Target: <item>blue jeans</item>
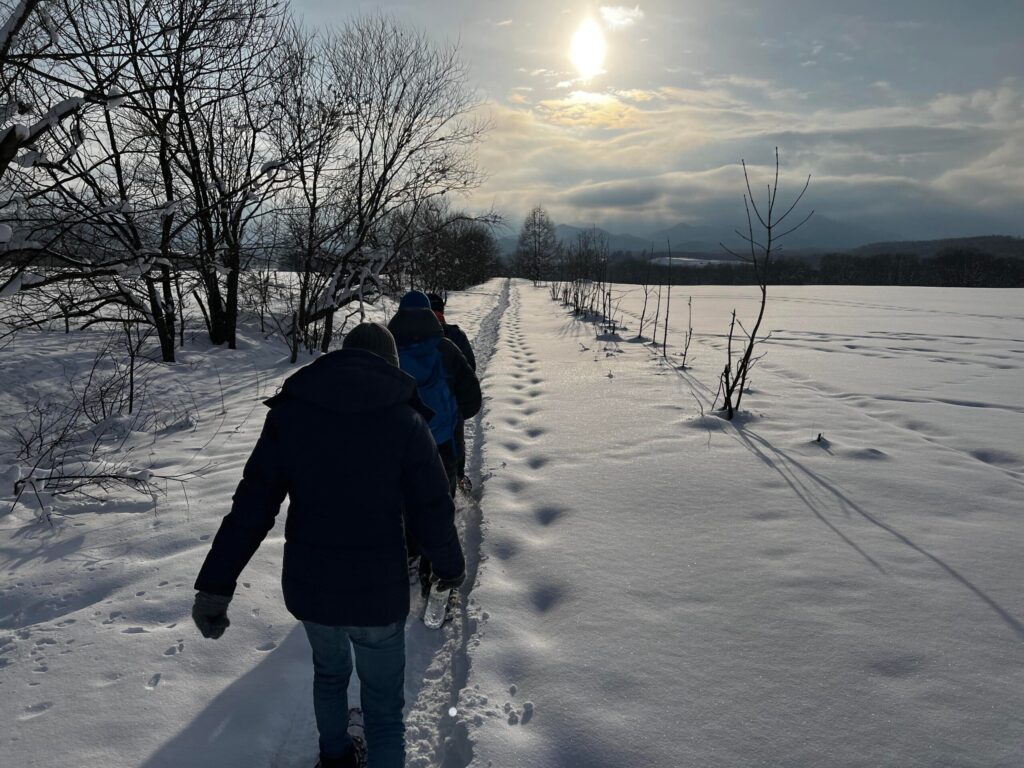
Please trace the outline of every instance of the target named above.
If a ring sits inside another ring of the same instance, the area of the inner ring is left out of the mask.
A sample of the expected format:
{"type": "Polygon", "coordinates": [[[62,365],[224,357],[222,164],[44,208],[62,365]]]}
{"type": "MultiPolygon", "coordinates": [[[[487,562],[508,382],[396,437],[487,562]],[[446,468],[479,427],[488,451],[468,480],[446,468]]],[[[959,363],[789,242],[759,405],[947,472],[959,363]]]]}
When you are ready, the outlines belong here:
{"type": "Polygon", "coordinates": [[[314,674],[314,707],[322,756],[334,758],[343,756],[352,745],[348,731],[348,700],[347,691],[352,670],[350,644],[354,648],[356,669],[360,682],[360,695],[364,718],[369,768],[403,768],[405,759],[404,727],[405,620],[383,627],[336,627],[303,622],[313,652],[314,674]]]}

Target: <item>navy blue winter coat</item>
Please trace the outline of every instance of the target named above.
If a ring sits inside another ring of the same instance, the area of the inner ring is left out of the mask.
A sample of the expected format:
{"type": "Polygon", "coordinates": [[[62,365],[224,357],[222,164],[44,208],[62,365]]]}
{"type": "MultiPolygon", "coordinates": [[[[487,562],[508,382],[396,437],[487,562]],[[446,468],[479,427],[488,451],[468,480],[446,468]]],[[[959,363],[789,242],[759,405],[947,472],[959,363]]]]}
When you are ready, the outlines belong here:
{"type": "Polygon", "coordinates": [[[478,413],[482,405],[482,395],[480,385],[473,368],[453,342],[445,337],[443,327],[432,310],[426,308],[399,309],[388,324],[388,328],[394,336],[400,357],[404,347],[427,338],[442,337],[438,345],[449,386],[457,401],[460,418],[469,419],[478,413]]]}
{"type": "Polygon", "coordinates": [[[233,595],[239,575],[273,525],[285,495],[289,496],[282,581],[286,606],[296,618],[333,626],[381,626],[405,619],[410,607],[406,547],[406,527],[441,578],[459,577],[465,565],[454,522],[454,509],[445,472],[422,412],[430,413],[416,398],[414,379],[370,352],[355,349],[330,352],[288,378],[279,394],[266,401],[271,409],[234,496],[231,512],[224,518],[194,588],[219,595],[233,595]]]}

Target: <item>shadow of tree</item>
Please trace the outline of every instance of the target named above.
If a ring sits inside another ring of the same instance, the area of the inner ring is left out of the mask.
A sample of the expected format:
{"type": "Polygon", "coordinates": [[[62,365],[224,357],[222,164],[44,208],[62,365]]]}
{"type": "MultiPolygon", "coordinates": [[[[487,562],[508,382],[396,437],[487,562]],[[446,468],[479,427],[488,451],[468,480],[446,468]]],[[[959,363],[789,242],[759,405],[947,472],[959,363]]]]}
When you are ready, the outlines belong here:
{"type": "Polygon", "coordinates": [[[989,607],[1019,637],[1024,638],[1024,624],[1005,609],[995,600],[953,567],[902,532],[850,498],[843,490],[765,438],[739,423],[736,427],[737,438],[752,454],[780,475],[811,513],[881,573],[885,573],[883,566],[828,519],[820,503],[815,499],[815,495],[823,495],[829,501],[834,502],[847,517],[855,515],[884,531],[903,544],[935,564],[989,607]]]}

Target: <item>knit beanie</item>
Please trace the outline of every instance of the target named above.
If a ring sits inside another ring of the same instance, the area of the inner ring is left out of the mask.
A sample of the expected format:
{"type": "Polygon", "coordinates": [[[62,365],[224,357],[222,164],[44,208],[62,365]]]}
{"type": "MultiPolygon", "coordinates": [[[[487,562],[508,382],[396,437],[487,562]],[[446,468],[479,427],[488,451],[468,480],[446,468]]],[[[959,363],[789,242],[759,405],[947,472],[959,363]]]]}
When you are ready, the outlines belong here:
{"type": "Polygon", "coordinates": [[[414,309],[431,309],[431,302],[425,293],[413,290],[405,294],[401,300],[399,306],[399,310],[414,309]]]}
{"type": "Polygon", "coordinates": [[[343,342],[343,349],[358,349],[370,352],[382,358],[392,365],[398,367],[399,362],[396,344],[391,332],[384,326],[378,323],[370,322],[364,322],[354,327],[346,336],[343,342]]]}
{"type": "Polygon", "coordinates": [[[427,296],[430,302],[431,309],[436,313],[444,313],[445,307],[445,303],[441,296],[435,293],[429,293],[427,296]]]}

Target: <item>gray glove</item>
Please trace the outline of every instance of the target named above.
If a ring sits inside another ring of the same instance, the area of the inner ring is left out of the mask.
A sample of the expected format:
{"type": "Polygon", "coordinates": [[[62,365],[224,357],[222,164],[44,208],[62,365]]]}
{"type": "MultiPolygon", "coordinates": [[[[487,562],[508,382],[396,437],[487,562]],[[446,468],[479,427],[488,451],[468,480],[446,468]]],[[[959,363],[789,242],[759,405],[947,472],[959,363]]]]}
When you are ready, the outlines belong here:
{"type": "Polygon", "coordinates": [[[232,597],[199,591],[196,595],[192,611],[192,618],[202,635],[206,638],[219,639],[230,624],[227,614],[227,609],[232,597]]]}

